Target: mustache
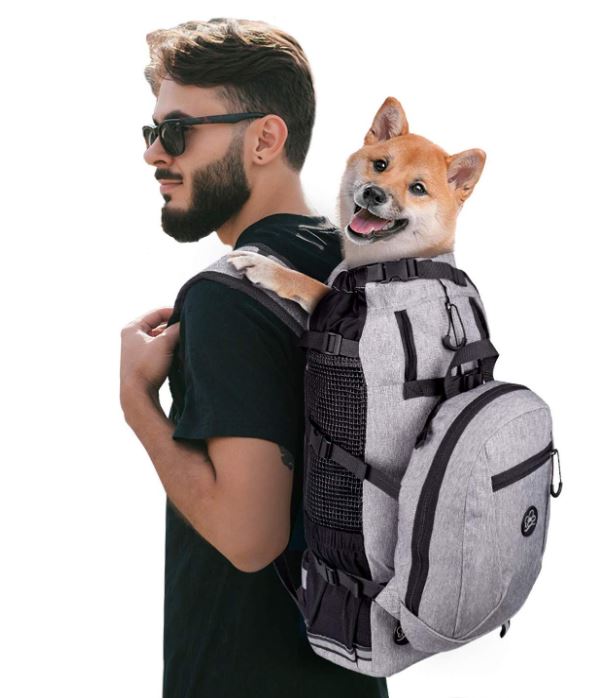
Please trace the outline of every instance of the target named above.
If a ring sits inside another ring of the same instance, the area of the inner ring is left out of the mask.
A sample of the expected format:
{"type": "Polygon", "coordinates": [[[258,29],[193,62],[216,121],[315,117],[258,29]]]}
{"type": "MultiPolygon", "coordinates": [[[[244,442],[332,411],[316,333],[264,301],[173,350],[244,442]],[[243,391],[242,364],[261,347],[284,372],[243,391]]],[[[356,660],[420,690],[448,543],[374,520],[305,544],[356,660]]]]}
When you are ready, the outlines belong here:
{"type": "Polygon", "coordinates": [[[168,180],[181,181],[181,177],[175,175],[171,173],[166,171],[158,170],[155,174],[155,178],[158,180],[168,180]]]}

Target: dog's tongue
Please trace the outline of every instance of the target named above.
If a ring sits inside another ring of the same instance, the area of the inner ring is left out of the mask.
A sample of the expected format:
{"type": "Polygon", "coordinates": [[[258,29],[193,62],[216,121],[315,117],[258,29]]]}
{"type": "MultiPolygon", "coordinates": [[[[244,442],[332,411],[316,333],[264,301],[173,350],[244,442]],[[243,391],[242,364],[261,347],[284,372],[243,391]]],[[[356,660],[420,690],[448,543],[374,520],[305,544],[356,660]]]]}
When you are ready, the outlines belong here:
{"type": "Polygon", "coordinates": [[[387,220],[375,216],[365,209],[360,209],[353,217],[349,224],[351,229],[360,234],[368,234],[382,229],[387,224],[387,220]]]}

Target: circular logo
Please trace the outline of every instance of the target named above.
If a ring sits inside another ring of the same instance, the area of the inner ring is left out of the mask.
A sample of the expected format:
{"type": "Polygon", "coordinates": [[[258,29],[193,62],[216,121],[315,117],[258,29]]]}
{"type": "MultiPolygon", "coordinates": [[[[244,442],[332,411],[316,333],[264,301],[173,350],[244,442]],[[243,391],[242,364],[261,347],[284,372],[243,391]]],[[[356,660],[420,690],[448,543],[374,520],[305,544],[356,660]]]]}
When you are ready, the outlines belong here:
{"type": "Polygon", "coordinates": [[[399,623],[395,626],[393,635],[395,644],[402,645],[408,644],[409,641],[406,637],[399,623]]]}
{"type": "Polygon", "coordinates": [[[522,534],[526,537],[531,535],[535,529],[538,519],[538,512],[535,506],[530,506],[526,511],[523,517],[521,526],[521,530],[522,534]]]}

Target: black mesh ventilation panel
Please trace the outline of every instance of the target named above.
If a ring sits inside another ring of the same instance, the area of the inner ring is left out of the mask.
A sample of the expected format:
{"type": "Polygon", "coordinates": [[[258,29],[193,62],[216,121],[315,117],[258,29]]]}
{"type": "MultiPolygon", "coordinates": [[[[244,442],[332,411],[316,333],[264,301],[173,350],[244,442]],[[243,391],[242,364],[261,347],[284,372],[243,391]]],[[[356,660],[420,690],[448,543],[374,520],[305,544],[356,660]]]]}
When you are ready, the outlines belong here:
{"type": "MultiPolygon", "coordinates": [[[[304,389],[306,409],[312,420],[330,440],[360,458],[364,458],[366,423],[366,386],[359,358],[322,353],[308,350],[304,389]]],[[[306,452],[306,473],[304,495],[304,508],[311,521],[329,528],[358,533],[362,533],[362,482],[347,470],[330,459],[320,458],[309,447],[306,452]]]]}

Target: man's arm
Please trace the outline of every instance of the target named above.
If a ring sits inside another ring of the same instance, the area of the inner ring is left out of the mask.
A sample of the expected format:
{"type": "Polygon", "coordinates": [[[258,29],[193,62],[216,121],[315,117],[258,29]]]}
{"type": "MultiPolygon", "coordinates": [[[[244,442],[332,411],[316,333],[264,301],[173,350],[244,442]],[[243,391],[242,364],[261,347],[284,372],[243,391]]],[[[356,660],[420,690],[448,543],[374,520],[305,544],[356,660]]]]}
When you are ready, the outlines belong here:
{"type": "Polygon", "coordinates": [[[195,530],[242,572],[255,572],[269,565],[287,546],[290,533],[290,505],[293,476],[293,459],[287,450],[268,440],[244,437],[210,437],[206,439],[207,449],[171,438],[175,427],[164,414],[157,395],[137,386],[125,386],[121,398],[125,419],[142,443],[154,465],[169,499],[195,530]]]}

